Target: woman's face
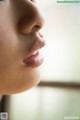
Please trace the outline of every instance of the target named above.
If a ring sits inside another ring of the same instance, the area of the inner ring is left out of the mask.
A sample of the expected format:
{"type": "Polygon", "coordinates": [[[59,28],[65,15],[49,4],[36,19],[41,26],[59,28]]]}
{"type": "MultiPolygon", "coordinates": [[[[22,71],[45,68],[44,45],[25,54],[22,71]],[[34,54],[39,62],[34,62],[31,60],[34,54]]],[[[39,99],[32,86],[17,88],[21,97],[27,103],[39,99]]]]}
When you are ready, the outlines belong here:
{"type": "Polygon", "coordinates": [[[42,64],[43,60],[43,59],[40,54],[40,51],[39,51],[45,44],[45,42],[42,35],[40,34],[39,30],[43,27],[44,23],[44,20],[39,12],[39,11],[34,1],[28,0],[0,0],[0,94],[9,94],[21,92],[26,90],[32,87],[38,83],[40,78],[39,72],[38,71],[38,67],[42,64]]]}

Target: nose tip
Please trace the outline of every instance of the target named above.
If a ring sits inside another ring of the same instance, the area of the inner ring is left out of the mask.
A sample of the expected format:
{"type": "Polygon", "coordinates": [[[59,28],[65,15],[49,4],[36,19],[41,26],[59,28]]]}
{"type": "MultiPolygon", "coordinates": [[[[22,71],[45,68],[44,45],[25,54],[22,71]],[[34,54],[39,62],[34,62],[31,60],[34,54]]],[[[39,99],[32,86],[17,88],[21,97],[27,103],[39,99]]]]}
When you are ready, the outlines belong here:
{"type": "Polygon", "coordinates": [[[38,22],[37,20],[33,26],[32,26],[31,30],[33,33],[33,31],[37,32],[38,31],[43,27],[45,22],[44,19],[45,18],[40,18],[38,22]]]}
{"type": "Polygon", "coordinates": [[[37,32],[43,27],[45,22],[43,17],[41,16],[36,16],[34,20],[34,18],[27,18],[30,16],[25,16],[20,20],[19,24],[19,28],[20,32],[22,32],[24,34],[28,34],[32,32],[37,32]]]}

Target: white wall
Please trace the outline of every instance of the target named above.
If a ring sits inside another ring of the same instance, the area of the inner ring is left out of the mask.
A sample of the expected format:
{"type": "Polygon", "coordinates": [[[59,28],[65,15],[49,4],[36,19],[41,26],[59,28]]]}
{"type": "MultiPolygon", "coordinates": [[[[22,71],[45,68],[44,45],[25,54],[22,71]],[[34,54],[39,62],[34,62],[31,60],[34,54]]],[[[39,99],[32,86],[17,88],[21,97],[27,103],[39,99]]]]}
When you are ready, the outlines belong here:
{"type": "Polygon", "coordinates": [[[45,25],[44,29],[42,31],[45,37],[47,43],[43,53],[45,57],[44,65],[42,67],[41,71],[42,75],[42,79],[60,80],[71,81],[75,81],[76,79],[76,82],[80,80],[80,4],[76,3],[67,3],[63,4],[55,2],[58,0],[36,0],[36,1],[38,4],[45,19],[46,24],[45,25]]]}

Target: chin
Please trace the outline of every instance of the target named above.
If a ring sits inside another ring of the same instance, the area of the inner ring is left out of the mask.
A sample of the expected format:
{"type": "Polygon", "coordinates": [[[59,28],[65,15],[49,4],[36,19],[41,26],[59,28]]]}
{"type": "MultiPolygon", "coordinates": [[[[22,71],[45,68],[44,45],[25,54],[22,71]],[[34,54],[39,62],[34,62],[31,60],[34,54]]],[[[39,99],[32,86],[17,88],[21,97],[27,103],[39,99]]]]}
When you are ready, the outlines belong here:
{"type": "Polygon", "coordinates": [[[9,94],[16,94],[24,92],[36,86],[37,86],[37,85],[40,81],[40,74],[39,70],[35,70],[31,72],[27,75],[25,74],[19,77],[18,80],[15,81],[17,81],[16,84],[14,84],[11,88],[11,90],[6,93],[9,94]]]}
{"type": "Polygon", "coordinates": [[[32,88],[36,86],[37,86],[37,85],[40,81],[40,72],[38,71],[34,72],[33,72],[28,75],[28,77],[25,77],[19,85],[20,85],[19,89],[16,89],[16,93],[18,93],[23,92],[32,88]]]}
{"type": "Polygon", "coordinates": [[[13,94],[17,94],[28,90],[36,86],[37,86],[37,85],[40,81],[40,73],[39,69],[34,69],[36,70],[31,70],[27,72],[25,71],[26,72],[20,71],[16,74],[13,75],[15,76],[13,76],[9,74],[8,78],[3,80],[4,81],[6,81],[6,84],[2,83],[4,84],[0,86],[0,94],[7,95],[13,94]]]}

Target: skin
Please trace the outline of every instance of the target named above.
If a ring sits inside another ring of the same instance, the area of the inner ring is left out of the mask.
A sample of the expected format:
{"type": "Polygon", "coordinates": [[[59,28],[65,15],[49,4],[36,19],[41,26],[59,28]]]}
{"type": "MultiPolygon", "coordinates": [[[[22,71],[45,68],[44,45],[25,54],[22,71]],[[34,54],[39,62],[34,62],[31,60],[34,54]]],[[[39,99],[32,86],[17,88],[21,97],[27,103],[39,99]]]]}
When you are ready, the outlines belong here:
{"type": "Polygon", "coordinates": [[[40,30],[43,26],[44,24],[44,20],[39,11],[35,3],[35,2],[28,0],[3,0],[5,1],[0,1],[0,94],[10,94],[22,92],[33,87],[34,86],[39,82],[40,78],[40,74],[37,66],[36,68],[27,67],[22,63],[23,59],[29,55],[29,54],[34,52],[35,51],[44,47],[45,43],[41,34],[40,35],[40,30]],[[41,40],[36,38],[42,38],[41,40]]]}

